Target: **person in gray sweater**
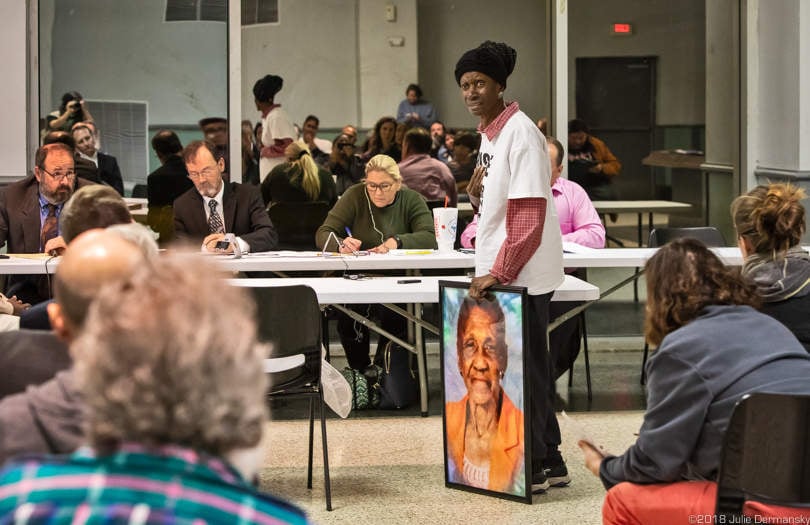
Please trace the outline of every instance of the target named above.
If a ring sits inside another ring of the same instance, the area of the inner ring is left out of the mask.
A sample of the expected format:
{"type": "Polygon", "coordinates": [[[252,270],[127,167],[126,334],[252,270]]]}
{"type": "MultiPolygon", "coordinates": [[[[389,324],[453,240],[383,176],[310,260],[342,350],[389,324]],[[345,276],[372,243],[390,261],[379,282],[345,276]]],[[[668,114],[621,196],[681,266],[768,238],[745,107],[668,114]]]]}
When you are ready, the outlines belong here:
{"type": "Polygon", "coordinates": [[[810,356],[791,332],[775,319],[756,310],[759,300],[754,287],[737,273],[729,269],[702,243],[693,239],[679,239],[662,247],[647,263],[647,307],[645,330],[647,341],[659,347],[645,367],[648,379],[647,408],[637,441],[620,456],[604,456],[597,446],[581,441],[587,467],[598,476],[608,491],[603,509],[603,523],[688,523],[688,515],[712,514],[716,497],[716,480],[723,437],[734,406],[744,394],[755,392],[810,394],[810,356]]]}
{"type": "Polygon", "coordinates": [[[793,332],[809,353],[810,351],[810,254],[799,245],[805,232],[805,210],[800,201],[807,196],[801,188],[789,184],[776,183],[768,185],[761,185],[733,200],[731,211],[738,238],[738,244],[744,259],[742,274],[746,279],[754,284],[763,303],[761,311],[777,319],[793,332]]]}

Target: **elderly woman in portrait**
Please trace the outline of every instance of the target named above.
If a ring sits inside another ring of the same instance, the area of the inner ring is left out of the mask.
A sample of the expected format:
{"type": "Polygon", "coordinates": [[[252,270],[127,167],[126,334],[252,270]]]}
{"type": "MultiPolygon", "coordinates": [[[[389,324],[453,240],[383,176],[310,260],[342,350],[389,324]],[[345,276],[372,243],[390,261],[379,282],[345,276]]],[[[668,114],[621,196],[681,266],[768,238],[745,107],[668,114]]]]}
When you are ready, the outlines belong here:
{"type": "Polygon", "coordinates": [[[459,311],[456,343],[458,355],[458,368],[467,389],[466,395],[460,400],[446,403],[445,408],[449,470],[451,481],[494,491],[520,493],[524,490],[524,413],[516,407],[501,386],[508,362],[508,351],[505,336],[505,319],[501,306],[490,296],[477,301],[468,296],[463,300],[459,311]]]}
{"type": "Polygon", "coordinates": [[[318,201],[327,203],[331,208],[337,200],[336,186],[331,174],[315,162],[306,144],[299,141],[289,144],[285,150],[287,161],[275,167],[261,185],[261,192],[265,205],[275,202],[313,202],[318,201]]]}
{"type": "Polygon", "coordinates": [[[724,434],[735,404],[746,394],[756,392],[810,394],[810,356],[786,327],[771,317],[756,311],[759,299],[753,286],[728,267],[699,240],[685,238],[673,241],[659,249],[646,265],[647,291],[645,330],[647,340],[658,348],[646,365],[647,381],[647,407],[637,441],[621,455],[603,457],[599,450],[584,441],[578,443],[585,453],[586,466],[597,476],[608,490],[603,508],[603,524],[646,523],[660,525],[689,523],[689,516],[712,514],[715,507],[717,487],[716,483],[724,434]]]}
{"type": "Polygon", "coordinates": [[[267,416],[265,402],[267,381],[262,369],[266,350],[257,344],[253,304],[245,293],[217,278],[219,269],[196,255],[171,254],[141,266],[132,277],[103,289],[91,306],[81,335],[71,346],[77,384],[85,405],[85,437],[89,445],[68,456],[29,456],[10,461],[0,473],[0,522],[66,523],[79,516],[82,523],[307,523],[302,511],[251,486],[261,460],[260,442],[267,416]],[[217,293],[200,293],[209,288],[217,293]],[[23,516],[37,518],[27,522],[23,516]]]}
{"type": "Polygon", "coordinates": [[[800,201],[806,197],[804,191],[796,186],[778,183],[758,186],[746,194],[738,197],[732,202],[731,211],[738,238],[738,243],[745,261],[742,270],[743,276],[755,285],[763,303],[761,311],[779,320],[795,334],[806,350],[810,351],[810,255],[799,245],[805,230],[805,210],[800,201]]]}
{"type": "MultiPolygon", "coordinates": [[[[398,166],[392,158],[385,155],[377,155],[369,160],[365,168],[366,176],[364,184],[357,184],[348,188],[329,213],[325,221],[316,232],[316,245],[324,249],[350,254],[365,250],[382,254],[400,248],[436,248],[433,218],[424,200],[420,194],[403,186],[398,166]]],[[[338,330],[351,368],[363,371],[369,364],[369,335],[366,327],[341,314],[338,320],[338,330]]],[[[367,305],[354,305],[354,309],[361,311],[376,310],[381,317],[382,327],[396,335],[403,334],[406,327],[404,319],[384,307],[371,307],[367,305]]],[[[385,344],[387,338],[381,338],[379,348],[385,344]]]]}

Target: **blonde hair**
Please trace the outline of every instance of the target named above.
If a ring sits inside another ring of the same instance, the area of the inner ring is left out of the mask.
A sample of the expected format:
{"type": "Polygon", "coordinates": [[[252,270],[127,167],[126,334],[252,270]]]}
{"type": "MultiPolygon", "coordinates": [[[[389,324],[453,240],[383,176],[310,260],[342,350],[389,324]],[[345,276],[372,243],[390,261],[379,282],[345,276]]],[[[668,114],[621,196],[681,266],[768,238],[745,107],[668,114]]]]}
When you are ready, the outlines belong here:
{"type": "Polygon", "coordinates": [[[367,174],[372,171],[377,171],[384,172],[392,178],[396,182],[401,182],[402,178],[399,168],[395,160],[389,156],[384,154],[379,154],[374,156],[366,163],[365,172],[367,174]]]}
{"type": "Polygon", "coordinates": [[[173,444],[220,456],[237,449],[253,447],[260,441],[266,410],[264,399],[267,383],[263,370],[264,349],[256,343],[255,306],[243,290],[226,284],[218,276],[218,268],[198,255],[175,253],[165,255],[141,267],[128,279],[103,289],[92,304],[83,332],[73,345],[77,382],[87,407],[86,435],[93,446],[102,453],[114,451],[121,442],[134,442],[149,446],[173,444]]]}
{"type": "Polygon", "coordinates": [[[746,194],[738,197],[732,202],[731,212],[737,234],[751,242],[755,252],[761,254],[771,253],[775,256],[800,243],[801,238],[805,231],[805,210],[800,201],[806,196],[802,189],[787,183],[774,183],[758,186],[746,194]]]}
{"type": "Polygon", "coordinates": [[[321,187],[317,164],[314,161],[307,145],[301,141],[290,143],[285,149],[285,155],[290,164],[287,173],[294,172],[289,181],[296,182],[300,177],[301,181],[300,186],[312,201],[316,201],[320,194],[321,187]]]}

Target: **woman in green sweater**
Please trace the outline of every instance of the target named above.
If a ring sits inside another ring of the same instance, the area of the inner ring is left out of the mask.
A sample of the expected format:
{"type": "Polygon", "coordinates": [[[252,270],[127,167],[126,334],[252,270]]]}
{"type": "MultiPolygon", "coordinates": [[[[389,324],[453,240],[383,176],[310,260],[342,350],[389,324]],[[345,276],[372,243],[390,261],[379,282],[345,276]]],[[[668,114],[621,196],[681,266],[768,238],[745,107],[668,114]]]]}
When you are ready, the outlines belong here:
{"type": "MultiPolygon", "coordinates": [[[[377,253],[387,253],[390,249],[405,248],[436,248],[432,215],[421,195],[403,186],[398,166],[390,156],[380,154],[371,158],[365,166],[366,180],[347,189],[316,233],[316,244],[325,250],[349,253],[365,250],[377,253]]],[[[368,329],[341,313],[338,319],[338,330],[350,367],[362,371],[370,365],[368,329]]],[[[379,318],[382,328],[400,337],[405,335],[407,327],[405,320],[388,309],[377,305],[351,305],[353,309],[367,316],[373,312],[379,318]]],[[[387,342],[387,338],[381,337],[378,346],[378,356],[387,342]]]]}

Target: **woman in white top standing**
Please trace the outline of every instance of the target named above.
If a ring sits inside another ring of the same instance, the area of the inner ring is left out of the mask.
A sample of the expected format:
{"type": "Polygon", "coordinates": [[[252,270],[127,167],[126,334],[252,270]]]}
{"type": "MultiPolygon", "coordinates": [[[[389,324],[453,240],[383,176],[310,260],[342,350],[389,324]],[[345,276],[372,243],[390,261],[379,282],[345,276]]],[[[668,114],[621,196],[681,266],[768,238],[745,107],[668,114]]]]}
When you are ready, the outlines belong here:
{"type": "Polygon", "coordinates": [[[566,467],[558,448],[561,437],[553,406],[546,334],[550,300],[554,290],[563,282],[562,245],[560,230],[551,191],[549,158],[545,139],[532,120],[519,110],[518,103],[503,100],[507,77],[513,72],[517,52],[506,44],[487,41],[463,54],[456,64],[455,75],[464,102],[471,114],[479,118],[478,131],[481,137],[477,166],[466,191],[479,200],[478,228],[475,259],[477,276],[471,282],[469,296],[480,301],[490,286],[501,284],[526,287],[528,292],[527,340],[524,345],[524,356],[528,364],[527,380],[531,403],[525,415],[531,422],[532,492],[543,492],[550,486],[564,486],[570,481],[566,467]]]}
{"type": "Polygon", "coordinates": [[[274,167],[285,162],[286,158],[284,152],[287,145],[294,141],[297,135],[295,128],[288,114],[282,109],[280,104],[274,103],[274,97],[281,89],[283,85],[283,79],[276,75],[267,75],[255,82],[253,89],[256,107],[262,113],[262,128],[259,171],[262,182],[274,167]]]}

